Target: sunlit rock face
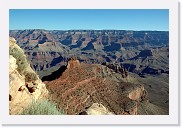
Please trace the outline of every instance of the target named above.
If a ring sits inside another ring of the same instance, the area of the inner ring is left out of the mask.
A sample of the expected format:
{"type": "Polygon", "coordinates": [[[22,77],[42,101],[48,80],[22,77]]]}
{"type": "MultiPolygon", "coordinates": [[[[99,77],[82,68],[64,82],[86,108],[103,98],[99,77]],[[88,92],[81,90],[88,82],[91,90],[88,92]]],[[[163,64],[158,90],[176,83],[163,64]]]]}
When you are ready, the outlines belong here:
{"type": "MultiPolygon", "coordinates": [[[[26,81],[26,77],[25,75],[20,73],[17,69],[18,69],[17,61],[11,54],[9,57],[9,114],[13,115],[18,114],[19,114],[22,112],[23,108],[27,107],[27,105],[31,104],[34,99],[34,101],[45,98],[48,96],[48,91],[46,88],[45,84],[37,77],[38,78],[34,81],[28,82],[26,81]]],[[[13,38],[10,38],[10,49],[12,48],[16,48],[19,50],[21,50],[13,38]]],[[[33,70],[32,71],[29,65],[26,69],[30,72],[34,72],[35,73],[33,70]]]]}

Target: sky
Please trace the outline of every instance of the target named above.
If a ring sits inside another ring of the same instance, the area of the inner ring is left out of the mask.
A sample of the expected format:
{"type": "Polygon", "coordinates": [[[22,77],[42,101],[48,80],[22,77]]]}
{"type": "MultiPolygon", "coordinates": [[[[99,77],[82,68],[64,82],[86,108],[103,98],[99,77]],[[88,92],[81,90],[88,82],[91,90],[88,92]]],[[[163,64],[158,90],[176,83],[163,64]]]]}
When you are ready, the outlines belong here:
{"type": "Polygon", "coordinates": [[[107,29],[120,30],[147,30],[168,31],[169,29],[169,10],[167,9],[10,9],[9,14],[9,21],[10,19],[9,26],[10,30],[36,29],[57,30],[74,30],[80,29],[89,30],[87,29],[96,30],[103,30],[107,29]]]}

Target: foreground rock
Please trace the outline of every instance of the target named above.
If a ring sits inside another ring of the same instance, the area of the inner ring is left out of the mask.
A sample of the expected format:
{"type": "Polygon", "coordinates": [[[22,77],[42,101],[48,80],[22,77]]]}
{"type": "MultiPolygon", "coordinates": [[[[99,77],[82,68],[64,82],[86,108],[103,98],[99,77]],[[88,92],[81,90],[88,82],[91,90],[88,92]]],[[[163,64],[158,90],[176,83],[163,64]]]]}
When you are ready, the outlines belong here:
{"type": "Polygon", "coordinates": [[[111,112],[101,104],[95,103],[93,103],[92,106],[87,109],[83,112],[79,113],[79,115],[115,115],[115,114],[111,112]]]}
{"type": "MultiPolygon", "coordinates": [[[[25,57],[18,54],[13,53],[10,51],[10,53],[14,54],[9,56],[9,113],[12,115],[16,114],[20,114],[24,108],[28,106],[33,100],[37,101],[36,100],[44,98],[47,96],[48,92],[45,85],[38,77],[35,72],[31,69],[29,65],[26,68],[24,72],[19,70],[20,69],[18,61],[21,61],[14,58],[16,57],[22,59],[25,57]],[[33,79],[34,77],[34,80],[30,80],[33,79]],[[27,75],[28,73],[29,75],[29,76],[27,75]],[[18,66],[17,64],[18,62],[18,66]]],[[[15,52],[19,53],[23,53],[22,49],[18,46],[13,38],[10,38],[10,50],[11,50],[16,49],[14,50],[20,50],[15,52]]]]}

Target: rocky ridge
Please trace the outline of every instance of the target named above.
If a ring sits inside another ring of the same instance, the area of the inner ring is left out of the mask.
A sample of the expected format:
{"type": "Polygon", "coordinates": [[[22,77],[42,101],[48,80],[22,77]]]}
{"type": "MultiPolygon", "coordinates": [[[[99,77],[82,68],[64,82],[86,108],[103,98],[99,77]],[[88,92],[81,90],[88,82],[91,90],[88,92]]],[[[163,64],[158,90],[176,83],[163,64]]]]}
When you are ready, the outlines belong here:
{"type": "Polygon", "coordinates": [[[96,64],[89,64],[81,63],[75,58],[68,61],[67,68],[60,77],[52,81],[45,81],[47,88],[51,94],[53,98],[54,102],[58,104],[60,108],[63,108],[67,114],[83,114],[84,111],[89,111],[96,104],[102,104],[103,105],[102,109],[107,108],[110,113],[116,114],[127,115],[129,114],[134,115],[138,113],[138,107],[139,103],[143,101],[147,101],[147,95],[146,91],[142,85],[138,84],[130,83],[134,80],[128,77],[123,78],[121,74],[112,71],[107,67],[102,65],[96,64]]]}

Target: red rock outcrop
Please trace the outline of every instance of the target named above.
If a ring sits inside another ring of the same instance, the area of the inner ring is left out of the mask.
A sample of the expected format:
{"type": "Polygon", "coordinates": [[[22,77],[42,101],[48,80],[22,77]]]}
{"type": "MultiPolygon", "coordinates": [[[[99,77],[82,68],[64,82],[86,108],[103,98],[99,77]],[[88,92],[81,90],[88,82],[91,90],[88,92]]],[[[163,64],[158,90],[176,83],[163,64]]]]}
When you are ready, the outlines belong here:
{"type": "Polygon", "coordinates": [[[76,57],[73,58],[72,57],[70,61],[68,61],[67,68],[68,69],[72,69],[80,66],[80,64],[79,59],[78,61],[76,57]]]}
{"type": "Polygon", "coordinates": [[[85,111],[94,103],[102,104],[105,107],[111,112],[115,114],[133,114],[131,115],[137,114],[137,106],[142,96],[143,91],[143,86],[124,82],[124,81],[121,75],[111,71],[110,69],[105,66],[97,64],[91,64],[79,63],[79,61],[75,59],[71,59],[68,63],[68,67],[63,73],[61,77],[55,80],[51,81],[46,81],[47,87],[52,96],[52,100],[56,102],[60,108],[63,108],[67,114],[78,114],[85,111]],[[136,96],[133,95],[136,94],[136,96]]]}

